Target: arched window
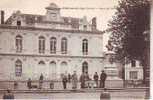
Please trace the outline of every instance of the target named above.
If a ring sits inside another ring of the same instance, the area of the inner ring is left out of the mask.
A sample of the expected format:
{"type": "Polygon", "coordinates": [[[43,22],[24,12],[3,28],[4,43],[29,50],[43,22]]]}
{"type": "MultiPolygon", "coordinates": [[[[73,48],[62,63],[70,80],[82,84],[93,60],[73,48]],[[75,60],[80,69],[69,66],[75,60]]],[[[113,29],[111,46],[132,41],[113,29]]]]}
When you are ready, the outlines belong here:
{"type": "Polygon", "coordinates": [[[22,62],[19,60],[18,59],[15,63],[15,75],[19,77],[22,75],[22,62]]]}
{"type": "Polygon", "coordinates": [[[60,71],[61,69],[61,74],[65,74],[63,73],[68,72],[68,66],[67,62],[63,61],[62,63],[61,61],[61,66],[60,71]]]}
{"type": "Polygon", "coordinates": [[[16,52],[22,52],[22,36],[18,35],[17,34],[15,43],[16,47],[16,52]]]}
{"type": "Polygon", "coordinates": [[[67,66],[67,62],[64,61],[62,62],[61,63],[62,66],[67,66]]]}
{"type": "Polygon", "coordinates": [[[82,71],[83,73],[86,72],[88,73],[88,63],[87,62],[83,62],[82,67],[82,71]]]}
{"type": "Polygon", "coordinates": [[[61,52],[62,54],[66,54],[67,52],[67,40],[64,36],[64,38],[62,38],[61,43],[61,52]]]}
{"type": "Polygon", "coordinates": [[[51,37],[50,40],[50,53],[54,53],[55,55],[56,51],[56,42],[57,42],[55,37],[51,37]]]}
{"type": "Polygon", "coordinates": [[[82,44],[82,50],[83,54],[87,55],[88,53],[88,40],[87,39],[83,39],[82,44]]]}
{"type": "Polygon", "coordinates": [[[45,37],[41,36],[39,38],[39,53],[45,53],[45,37]]]}
{"type": "Polygon", "coordinates": [[[41,65],[45,65],[45,62],[43,61],[39,61],[39,63],[37,64],[41,65]]]}
{"type": "Polygon", "coordinates": [[[47,75],[48,71],[47,73],[48,69],[47,70],[46,65],[44,61],[42,60],[38,62],[37,69],[36,68],[37,75],[41,75],[42,73],[42,75],[47,77],[47,75]]]}
{"type": "Polygon", "coordinates": [[[56,62],[55,61],[51,61],[49,66],[50,66],[49,70],[50,74],[49,75],[51,79],[56,79],[56,75],[57,77],[56,72],[57,74],[56,66],[56,62]]]}
{"type": "Polygon", "coordinates": [[[55,61],[51,61],[50,64],[52,66],[56,66],[56,62],[55,61]]]}

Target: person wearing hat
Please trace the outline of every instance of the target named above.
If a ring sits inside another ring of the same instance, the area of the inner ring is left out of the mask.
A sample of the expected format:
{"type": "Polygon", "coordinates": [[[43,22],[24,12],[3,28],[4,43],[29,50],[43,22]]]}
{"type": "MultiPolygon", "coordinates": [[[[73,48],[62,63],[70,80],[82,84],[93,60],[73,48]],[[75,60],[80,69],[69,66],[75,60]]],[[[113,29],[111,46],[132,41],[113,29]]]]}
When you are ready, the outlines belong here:
{"type": "Polygon", "coordinates": [[[64,72],[66,73],[62,75],[62,81],[64,90],[65,89],[67,88],[67,83],[68,81],[67,76],[67,72],[64,72]]]}
{"type": "Polygon", "coordinates": [[[98,81],[99,77],[97,73],[96,71],[93,77],[94,80],[96,85],[96,88],[98,88],[98,81]]]}
{"type": "Polygon", "coordinates": [[[100,76],[100,88],[104,88],[105,86],[105,81],[107,77],[107,75],[104,71],[103,69],[102,72],[100,76]]]}

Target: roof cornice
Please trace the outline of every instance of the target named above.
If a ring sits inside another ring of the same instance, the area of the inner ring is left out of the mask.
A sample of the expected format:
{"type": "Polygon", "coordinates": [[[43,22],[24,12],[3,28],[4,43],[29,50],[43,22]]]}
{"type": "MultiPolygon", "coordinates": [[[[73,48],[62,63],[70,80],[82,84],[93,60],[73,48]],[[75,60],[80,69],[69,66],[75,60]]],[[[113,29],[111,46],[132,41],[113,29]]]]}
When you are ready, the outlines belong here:
{"type": "Polygon", "coordinates": [[[90,34],[98,34],[102,35],[104,33],[101,31],[97,31],[99,30],[95,31],[90,31],[76,30],[70,30],[62,29],[58,29],[44,28],[31,27],[23,26],[16,26],[4,25],[0,25],[0,29],[10,29],[21,30],[25,30],[38,31],[48,31],[61,32],[75,33],[79,33],[90,34]]]}

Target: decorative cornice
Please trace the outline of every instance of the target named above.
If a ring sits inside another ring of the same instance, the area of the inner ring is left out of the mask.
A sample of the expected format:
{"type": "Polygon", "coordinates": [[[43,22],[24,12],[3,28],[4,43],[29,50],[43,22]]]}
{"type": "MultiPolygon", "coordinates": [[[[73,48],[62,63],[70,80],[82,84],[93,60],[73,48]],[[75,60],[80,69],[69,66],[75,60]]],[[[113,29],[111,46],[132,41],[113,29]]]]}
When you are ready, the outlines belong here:
{"type": "Polygon", "coordinates": [[[22,26],[14,26],[4,25],[0,25],[0,29],[9,29],[20,30],[24,30],[37,31],[47,31],[60,32],[74,33],[78,33],[89,34],[97,34],[101,35],[104,33],[101,31],[90,31],[76,30],[71,30],[61,29],[57,29],[43,28],[32,27],[22,26]]]}
{"type": "Polygon", "coordinates": [[[99,59],[103,59],[104,57],[88,56],[76,56],[62,55],[46,55],[32,54],[18,54],[4,53],[0,53],[0,56],[15,56],[28,57],[51,57],[64,58],[90,58],[99,59]]]}

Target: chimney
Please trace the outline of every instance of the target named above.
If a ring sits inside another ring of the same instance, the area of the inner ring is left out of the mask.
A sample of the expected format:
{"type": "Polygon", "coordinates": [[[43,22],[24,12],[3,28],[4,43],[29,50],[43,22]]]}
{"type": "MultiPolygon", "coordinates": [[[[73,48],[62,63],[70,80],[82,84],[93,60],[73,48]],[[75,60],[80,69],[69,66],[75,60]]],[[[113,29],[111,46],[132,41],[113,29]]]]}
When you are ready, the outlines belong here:
{"type": "Polygon", "coordinates": [[[97,28],[96,17],[92,18],[92,31],[95,31],[97,28]]]}
{"type": "Polygon", "coordinates": [[[4,11],[2,9],[0,12],[0,24],[4,24],[4,11]]]}

